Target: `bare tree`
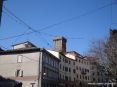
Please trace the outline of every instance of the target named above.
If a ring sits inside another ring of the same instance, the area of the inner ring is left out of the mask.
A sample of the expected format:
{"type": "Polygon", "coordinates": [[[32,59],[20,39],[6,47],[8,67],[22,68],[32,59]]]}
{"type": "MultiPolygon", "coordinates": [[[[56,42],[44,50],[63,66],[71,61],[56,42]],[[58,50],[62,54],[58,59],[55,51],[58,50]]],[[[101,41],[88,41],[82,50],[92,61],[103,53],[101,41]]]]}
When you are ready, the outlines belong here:
{"type": "Polygon", "coordinates": [[[100,59],[100,64],[104,64],[103,65],[107,63],[107,56],[105,52],[105,47],[106,41],[102,40],[95,40],[97,41],[93,41],[91,44],[91,46],[89,50],[89,55],[100,59]]]}
{"type": "Polygon", "coordinates": [[[117,30],[110,30],[110,36],[105,40],[101,40],[93,41],[91,47],[89,51],[89,54],[94,57],[96,57],[100,59],[100,64],[104,66],[105,72],[108,73],[109,78],[110,80],[114,80],[117,81],[117,30]]]}
{"type": "Polygon", "coordinates": [[[108,58],[109,72],[110,70],[111,79],[113,79],[117,81],[117,30],[110,30],[110,35],[105,46],[106,50],[107,58],[108,58]]]}

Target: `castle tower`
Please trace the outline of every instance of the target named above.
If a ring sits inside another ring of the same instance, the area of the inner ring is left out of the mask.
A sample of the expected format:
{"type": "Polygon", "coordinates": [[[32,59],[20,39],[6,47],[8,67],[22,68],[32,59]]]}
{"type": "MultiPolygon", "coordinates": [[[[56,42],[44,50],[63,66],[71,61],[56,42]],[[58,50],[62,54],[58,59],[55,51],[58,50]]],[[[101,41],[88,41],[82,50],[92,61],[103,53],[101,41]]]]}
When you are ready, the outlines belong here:
{"type": "Polygon", "coordinates": [[[65,38],[61,36],[58,36],[53,39],[54,43],[54,50],[56,51],[65,53],[66,51],[66,42],[67,42],[66,38],[65,38]]]}

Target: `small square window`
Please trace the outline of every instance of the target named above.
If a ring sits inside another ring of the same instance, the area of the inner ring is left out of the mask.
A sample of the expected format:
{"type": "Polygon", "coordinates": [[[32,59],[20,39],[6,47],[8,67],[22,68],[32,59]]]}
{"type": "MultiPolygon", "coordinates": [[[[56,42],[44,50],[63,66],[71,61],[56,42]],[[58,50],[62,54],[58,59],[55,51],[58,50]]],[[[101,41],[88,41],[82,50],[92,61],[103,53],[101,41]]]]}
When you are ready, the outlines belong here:
{"type": "Polygon", "coordinates": [[[20,54],[17,58],[17,62],[19,63],[23,62],[22,61],[23,56],[21,55],[20,54]]]}
{"type": "Polygon", "coordinates": [[[16,72],[16,77],[23,77],[23,71],[20,69],[19,68],[16,72]]]}
{"type": "Polygon", "coordinates": [[[17,78],[20,74],[20,70],[19,68],[16,72],[16,76],[17,78]]]}

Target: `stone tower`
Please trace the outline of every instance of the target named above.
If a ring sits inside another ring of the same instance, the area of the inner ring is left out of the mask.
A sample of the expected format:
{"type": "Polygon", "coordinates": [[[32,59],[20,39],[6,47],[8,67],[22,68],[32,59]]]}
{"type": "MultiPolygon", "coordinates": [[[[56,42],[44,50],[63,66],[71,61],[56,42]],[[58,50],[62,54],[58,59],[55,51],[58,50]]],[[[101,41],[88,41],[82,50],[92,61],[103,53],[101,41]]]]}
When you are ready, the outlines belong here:
{"type": "Polygon", "coordinates": [[[61,36],[58,36],[53,39],[54,43],[54,50],[56,51],[65,53],[66,51],[66,42],[67,42],[66,38],[65,38],[61,36]]]}

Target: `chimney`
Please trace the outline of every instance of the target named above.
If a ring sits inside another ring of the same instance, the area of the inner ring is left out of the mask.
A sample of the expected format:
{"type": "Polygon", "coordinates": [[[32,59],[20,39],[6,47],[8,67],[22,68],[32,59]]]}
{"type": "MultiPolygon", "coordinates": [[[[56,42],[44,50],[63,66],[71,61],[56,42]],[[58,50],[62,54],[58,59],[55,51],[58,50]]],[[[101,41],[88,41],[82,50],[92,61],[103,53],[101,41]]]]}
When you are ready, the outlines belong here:
{"type": "Polygon", "coordinates": [[[54,45],[54,50],[56,51],[65,53],[66,51],[66,42],[67,42],[66,38],[65,38],[61,36],[58,36],[53,39],[54,45]]]}

